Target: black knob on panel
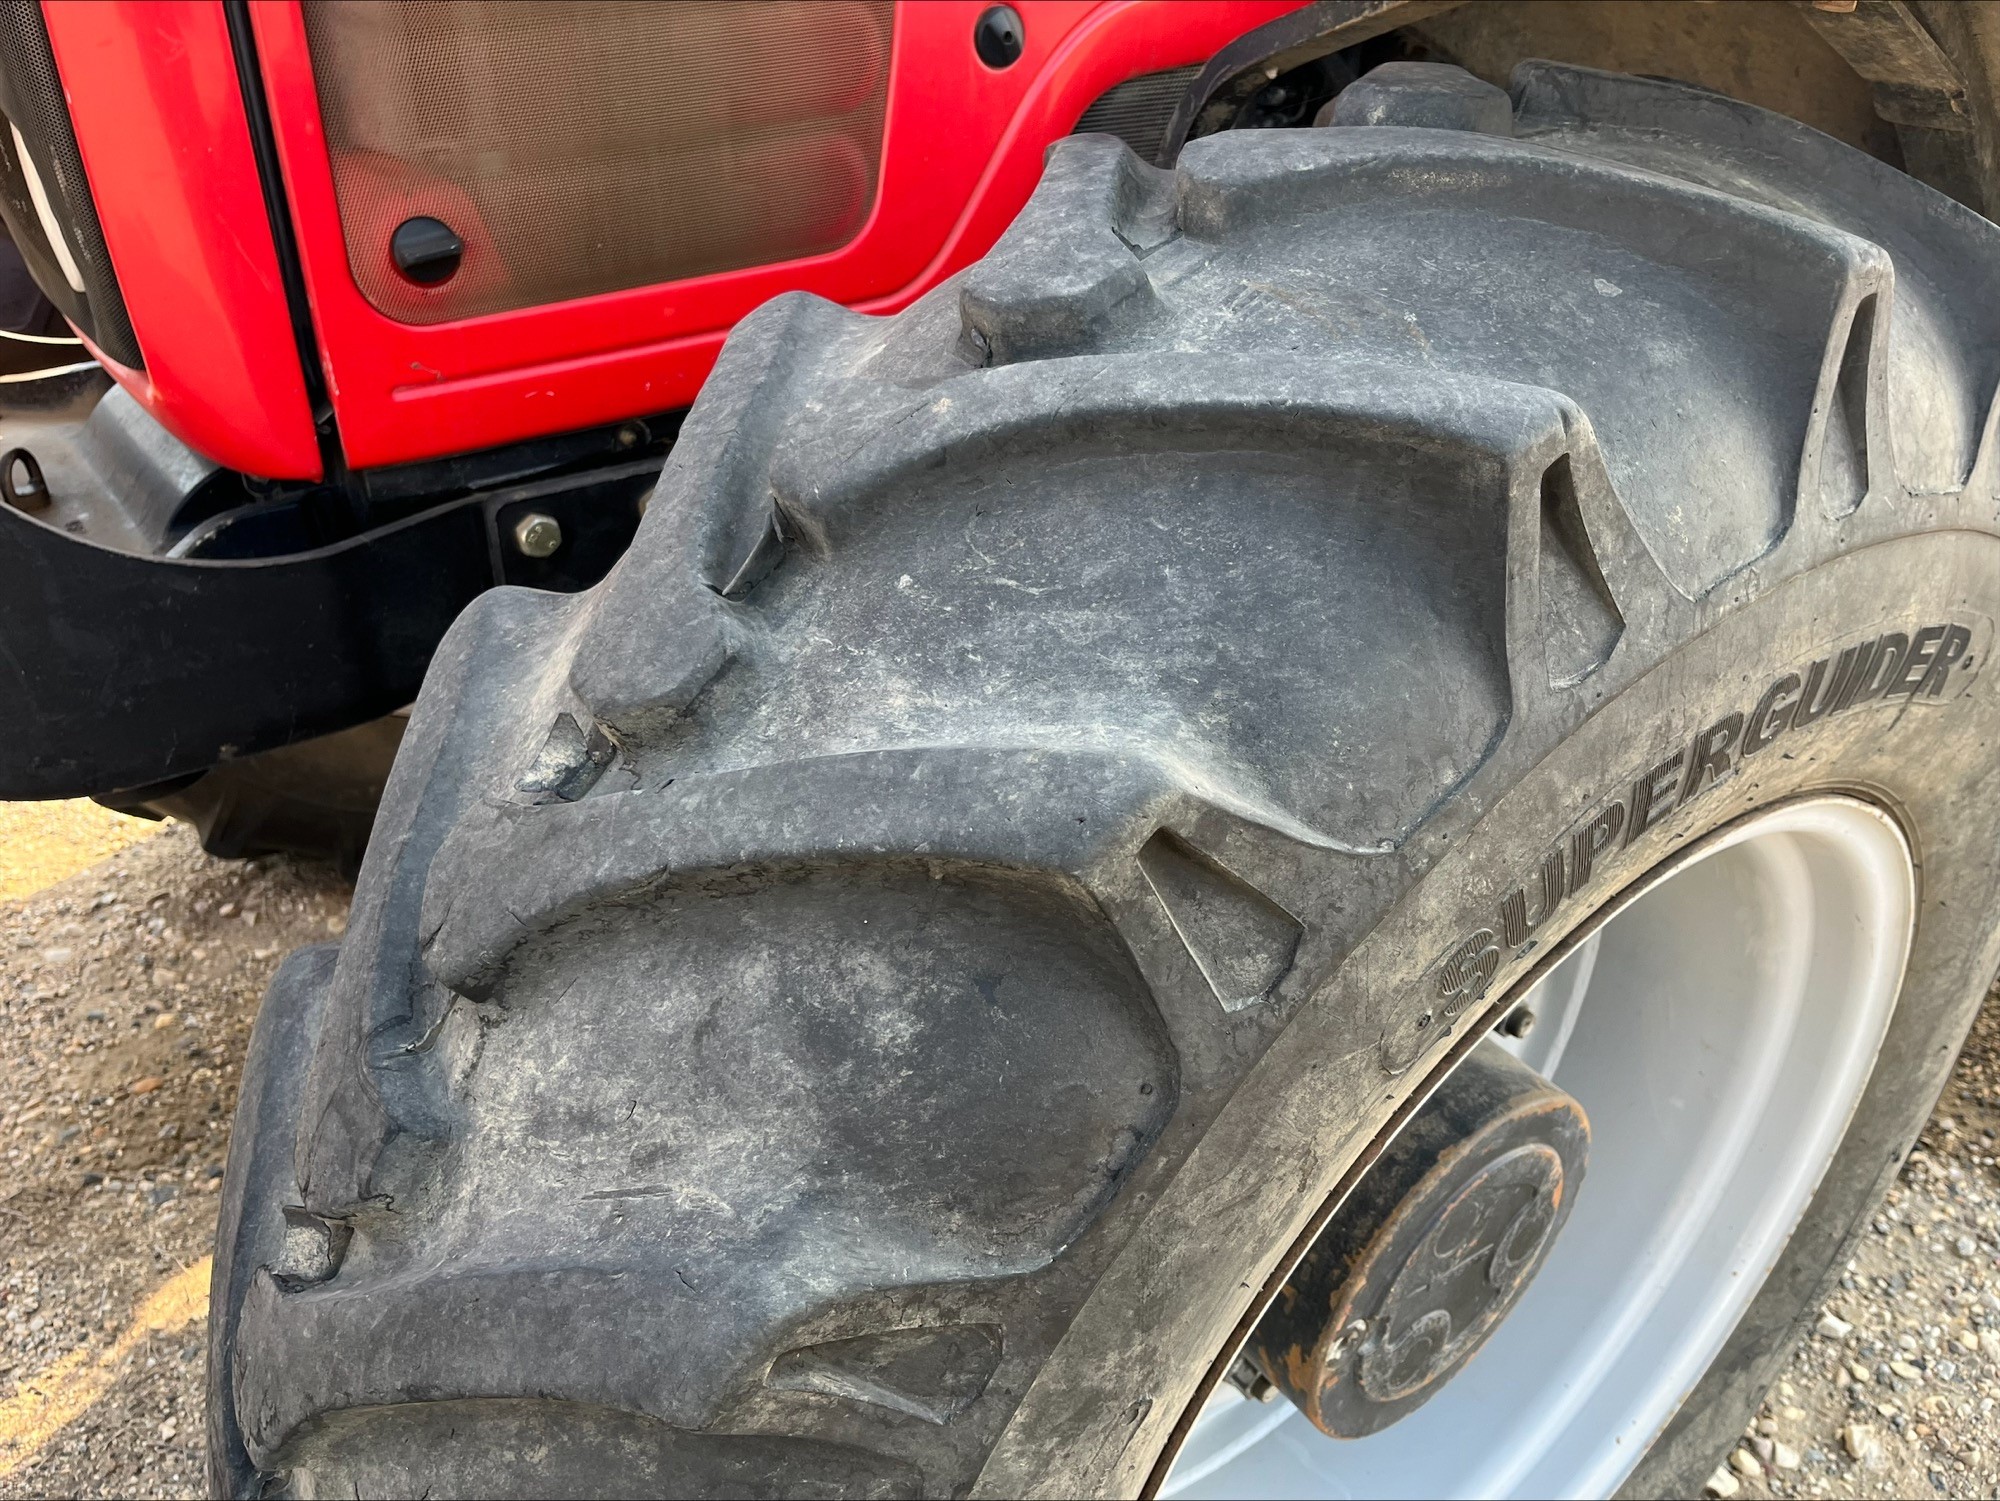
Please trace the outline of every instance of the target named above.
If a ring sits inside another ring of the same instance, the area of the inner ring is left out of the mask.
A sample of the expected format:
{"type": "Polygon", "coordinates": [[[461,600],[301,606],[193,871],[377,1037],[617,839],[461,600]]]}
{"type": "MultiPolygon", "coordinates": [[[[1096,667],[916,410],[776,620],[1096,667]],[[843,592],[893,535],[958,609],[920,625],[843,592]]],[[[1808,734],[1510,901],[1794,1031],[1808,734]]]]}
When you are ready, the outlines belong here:
{"type": "Polygon", "coordinates": [[[457,233],[440,220],[427,216],[414,216],[401,223],[393,233],[390,247],[393,261],[403,276],[418,285],[431,286],[447,280],[459,269],[464,253],[464,243],[457,233]]]}
{"type": "Polygon", "coordinates": [[[1011,5],[994,5],[984,11],[975,26],[974,43],[976,53],[983,62],[994,69],[1004,69],[1018,60],[1024,51],[1025,39],[1024,26],[1019,14],[1011,5]]]}

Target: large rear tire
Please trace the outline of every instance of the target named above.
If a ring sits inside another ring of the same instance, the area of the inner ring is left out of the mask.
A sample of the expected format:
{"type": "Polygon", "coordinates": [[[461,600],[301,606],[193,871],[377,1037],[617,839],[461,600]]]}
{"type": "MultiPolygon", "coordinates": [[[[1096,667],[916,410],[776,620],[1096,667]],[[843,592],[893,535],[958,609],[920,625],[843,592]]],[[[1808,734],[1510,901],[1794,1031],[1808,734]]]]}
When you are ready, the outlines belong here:
{"type": "Polygon", "coordinates": [[[1285,1267],[1381,1140],[1572,941],[1684,849],[1796,801],[1863,808],[1913,858],[1907,959],[1830,1162],[1816,1164],[1762,1286],[1700,1356],[1708,1374],[1605,1475],[1641,1493],[1697,1486],[1775,1371],[1792,1331],[1919,1129],[1997,963],[2000,709],[1983,671],[2000,605],[2000,458],[1988,405],[2000,374],[2000,229],[1878,163],[1779,117],[1677,85],[1527,63],[1506,109],[1451,69],[1376,76],[1364,126],[1213,136],[1161,173],[1107,137],[1063,142],[1032,204],[986,261],[893,320],[781,297],[739,328],[686,425],[631,554],[587,595],[485,594],[440,647],[393,775],[338,962],[330,971],[299,1096],[294,1182],[240,1172],[235,1225],[288,1223],[281,1253],[220,1289],[215,1477],[245,1494],[1131,1494],[1165,1479],[1172,1447],[1285,1267]]]}

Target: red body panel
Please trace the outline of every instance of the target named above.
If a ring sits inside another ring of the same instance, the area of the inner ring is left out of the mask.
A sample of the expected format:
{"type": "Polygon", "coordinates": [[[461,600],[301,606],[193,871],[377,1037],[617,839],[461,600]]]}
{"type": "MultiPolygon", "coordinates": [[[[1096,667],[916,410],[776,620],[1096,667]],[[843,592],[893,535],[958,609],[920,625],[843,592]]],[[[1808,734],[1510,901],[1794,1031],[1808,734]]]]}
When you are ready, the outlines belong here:
{"type": "Polygon", "coordinates": [[[318,477],[320,458],[221,6],[216,0],[53,0],[43,11],[104,235],[147,367],[142,373],[104,362],[128,390],[180,439],[227,467],[269,477],[318,477]]]}
{"type": "MultiPolygon", "coordinates": [[[[897,9],[879,191],[870,218],[853,242],[828,255],[428,326],[397,323],[364,300],[350,273],[300,9],[288,0],[252,0],[251,13],[328,385],[348,463],[360,468],[438,456],[686,405],[693,399],[732,323],[774,294],[800,288],[875,313],[902,307],[983,253],[1027,200],[1047,149],[1106,88],[1137,74],[1194,63],[1303,0],[1016,0],[1027,33],[1024,56],[1003,71],[986,67],[973,52],[974,25],[988,0],[929,0],[897,9]]],[[[313,477],[319,467],[218,0],[47,0],[49,23],[106,234],[149,370],[119,378],[189,444],[231,466],[268,476],[313,477]]]]}

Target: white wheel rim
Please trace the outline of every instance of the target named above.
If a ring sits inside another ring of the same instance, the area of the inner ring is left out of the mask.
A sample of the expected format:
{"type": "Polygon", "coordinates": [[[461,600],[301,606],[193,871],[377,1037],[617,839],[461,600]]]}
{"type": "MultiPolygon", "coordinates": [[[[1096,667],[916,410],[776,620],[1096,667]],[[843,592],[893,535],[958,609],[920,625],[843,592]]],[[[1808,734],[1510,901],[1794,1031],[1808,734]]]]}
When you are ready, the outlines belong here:
{"type": "Polygon", "coordinates": [[[1519,1001],[1539,1016],[1526,1038],[1499,1040],[1579,1099],[1594,1127],[1589,1168],[1570,1219],[1540,1274],[1483,1350],[1435,1399],[1398,1424],[1359,1442],[1324,1438],[1283,1398],[1259,1405],[1224,1385],[1203,1409],[1161,1491],[1167,1497],[1604,1496],[1617,1489],[1716,1356],[1807,1208],[1866,1086],[1900,987],[1915,915],[1914,865],[1899,828],[1875,806],[1831,795],[1782,805],[1740,821],[1680,855],[1596,917],[1594,933],[1519,1001]]]}

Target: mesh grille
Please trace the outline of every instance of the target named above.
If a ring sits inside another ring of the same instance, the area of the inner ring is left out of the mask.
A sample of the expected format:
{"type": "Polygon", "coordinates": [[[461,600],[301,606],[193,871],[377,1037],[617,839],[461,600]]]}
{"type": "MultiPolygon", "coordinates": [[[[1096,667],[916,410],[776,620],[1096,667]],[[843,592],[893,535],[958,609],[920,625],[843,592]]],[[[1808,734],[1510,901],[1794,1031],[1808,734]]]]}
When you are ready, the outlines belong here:
{"type": "Polygon", "coordinates": [[[305,0],[305,19],[350,265],[361,292],[382,312],[405,323],[431,323],[824,253],[842,246],[860,231],[876,195],[893,7],[887,0],[770,0],[756,4],[599,0],[548,6],[489,0],[305,0]],[[414,214],[448,223],[467,246],[459,271],[441,286],[417,287],[396,271],[388,246],[396,226],[414,214]]]}
{"type": "Polygon", "coordinates": [[[1201,69],[1199,64],[1137,76],[1109,88],[1084,112],[1073,134],[1100,132],[1120,136],[1145,163],[1155,163],[1174,109],[1201,69]]]}
{"type": "Polygon", "coordinates": [[[143,361],[104,241],[39,5],[35,0],[0,0],[0,213],[32,276],[54,304],[111,358],[131,368],[143,368],[143,361]],[[59,253],[46,235],[30,181],[38,187],[65,240],[59,253]],[[68,272],[73,269],[82,288],[72,285],[68,272]]]}

